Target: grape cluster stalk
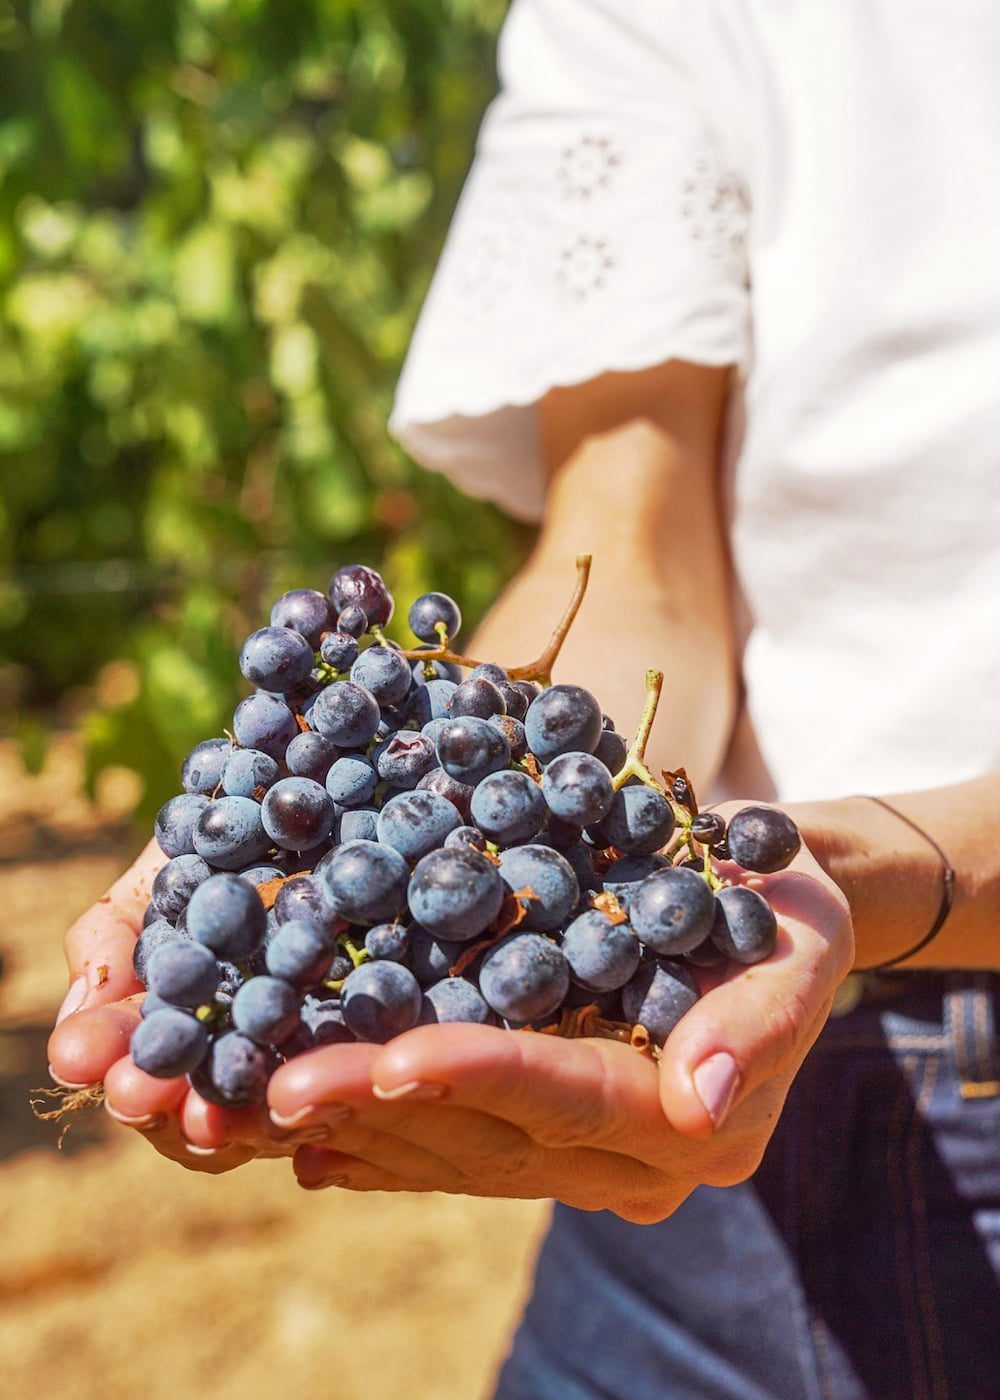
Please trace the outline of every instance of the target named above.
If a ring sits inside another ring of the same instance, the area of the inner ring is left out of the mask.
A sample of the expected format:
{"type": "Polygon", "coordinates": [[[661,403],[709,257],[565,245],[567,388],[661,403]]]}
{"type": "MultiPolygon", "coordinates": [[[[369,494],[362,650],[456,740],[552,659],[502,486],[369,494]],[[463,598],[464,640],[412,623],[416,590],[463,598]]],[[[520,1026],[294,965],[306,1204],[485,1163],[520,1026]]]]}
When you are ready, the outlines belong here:
{"type": "Polygon", "coordinates": [[[337,569],[326,592],[296,588],[275,601],[268,624],[245,638],[238,665],[253,689],[237,706],[230,733],[199,743],[183,762],[180,793],[163,804],[154,831],[167,860],[157,875],[133,957],[147,994],[131,1045],[133,1062],[155,1077],[183,1076],[207,1101],[228,1107],[260,1102],[272,1071],[291,1057],[318,1046],[364,1041],[383,1043],[421,1024],[465,1022],[563,1035],[607,1035],[656,1051],[699,996],[698,970],[759,962],[773,952],[778,927],[761,893],[720,879],[715,862],[724,859],[760,873],[783,869],[799,850],[799,833],[785,814],[766,807],[745,807],[728,821],[700,809],[684,770],[654,778],[644,759],[664,676],[647,672],[647,698],[635,735],[627,743],[588,689],[551,681],[552,669],[587,588],[591,559],[581,555],[570,603],[539,659],[510,668],[464,655],[454,647],[462,622],[459,605],[444,593],[428,592],[412,602],[407,622],[418,644],[405,649],[386,636],[395,601],[378,572],[358,563],[337,569]]]}

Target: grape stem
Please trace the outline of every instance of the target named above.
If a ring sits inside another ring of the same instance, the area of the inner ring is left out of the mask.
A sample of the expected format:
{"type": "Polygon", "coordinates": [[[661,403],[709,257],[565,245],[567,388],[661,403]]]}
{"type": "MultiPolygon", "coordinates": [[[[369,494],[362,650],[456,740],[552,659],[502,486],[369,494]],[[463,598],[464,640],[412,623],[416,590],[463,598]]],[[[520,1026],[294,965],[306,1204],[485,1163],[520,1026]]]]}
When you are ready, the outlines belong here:
{"type": "Polygon", "coordinates": [[[669,795],[661,783],[652,775],[645,762],[645,752],[660,699],[664,677],[662,671],[650,668],[646,673],[646,696],[640,721],[621,768],[613,777],[612,784],[614,790],[620,790],[629,778],[634,777],[669,799],[669,795]]]}
{"type": "MultiPolygon", "coordinates": [[[[536,680],[544,684],[551,684],[551,672],[581,605],[588,585],[592,556],[585,554],[576,557],[577,578],[572,596],[562,617],[541,655],[532,663],[511,668],[507,672],[510,680],[536,680]]],[[[403,650],[400,654],[407,659],[421,661],[425,666],[434,661],[441,661],[471,669],[485,663],[474,658],[454,652],[446,644],[441,646],[422,650],[413,649],[403,650]]]]}

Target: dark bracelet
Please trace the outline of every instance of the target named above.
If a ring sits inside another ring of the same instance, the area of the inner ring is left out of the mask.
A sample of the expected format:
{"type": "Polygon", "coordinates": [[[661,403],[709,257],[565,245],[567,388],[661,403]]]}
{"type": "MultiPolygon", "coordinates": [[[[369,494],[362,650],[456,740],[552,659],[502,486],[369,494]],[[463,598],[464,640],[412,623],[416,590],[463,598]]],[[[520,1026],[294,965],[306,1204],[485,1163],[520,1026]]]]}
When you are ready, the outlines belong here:
{"type": "Polygon", "coordinates": [[[908,825],[934,849],[942,864],[942,892],[938,912],[928,933],[911,948],[899,955],[873,967],[855,970],[859,972],[877,972],[906,961],[927,946],[939,933],[951,911],[955,878],[955,872],[941,846],[911,819],[881,798],[865,794],[862,798],[876,803],[908,825]]]}

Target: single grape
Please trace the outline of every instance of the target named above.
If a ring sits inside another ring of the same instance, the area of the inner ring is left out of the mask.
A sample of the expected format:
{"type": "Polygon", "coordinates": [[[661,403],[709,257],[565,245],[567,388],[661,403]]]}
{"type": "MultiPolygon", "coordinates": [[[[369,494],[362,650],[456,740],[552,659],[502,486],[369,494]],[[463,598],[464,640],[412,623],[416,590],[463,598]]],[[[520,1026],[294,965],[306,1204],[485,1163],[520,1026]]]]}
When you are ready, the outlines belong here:
{"type": "Polygon", "coordinates": [[[237,741],[244,748],[259,749],[278,761],[282,760],[288,744],[299,731],[295,717],[285,702],[264,691],[259,691],[247,697],[238,705],[233,718],[233,731],[237,741]]]}
{"type": "Polygon", "coordinates": [[[342,923],[325,889],[324,882],[306,875],[289,881],[278,890],[273,907],[275,924],[281,925],[294,919],[304,919],[330,931],[342,923]]]}
{"type": "Polygon", "coordinates": [[[673,782],[671,787],[671,791],[675,801],[680,805],[687,808],[692,807],[692,795],[689,783],[686,778],[678,776],[673,782]]]}
{"type": "Polygon", "coordinates": [[[257,1045],[248,1037],[235,1030],[225,1033],[212,1040],[205,1058],[196,1070],[188,1071],[192,1086],[198,1094],[209,1102],[224,1107],[237,1107],[264,1102],[268,1079],[275,1060],[264,1048],[257,1045]]]}
{"type": "Polygon", "coordinates": [[[562,848],[560,852],[574,871],[582,897],[585,892],[597,892],[602,889],[602,881],[595,872],[594,861],[590,849],[580,840],[567,847],[562,848]]]}
{"type": "Polygon", "coordinates": [[[143,914],[142,925],[143,929],[158,919],[163,917],[156,908],[154,904],[151,902],[147,904],[143,914]]]}
{"type": "Polygon", "coordinates": [[[245,881],[255,888],[272,880],[283,877],[287,873],[277,865],[269,863],[264,863],[247,867],[235,872],[245,881]]]}
{"type": "Polygon", "coordinates": [[[627,1023],[644,1026],[654,1044],[662,1045],[681,1018],[699,999],[698,985],[692,972],[681,962],[659,957],[650,957],[641,963],[635,975],[622,991],[622,1007],[627,1023]]]}
{"type": "Polygon", "coordinates": [[[440,765],[448,775],[463,783],[473,787],[490,774],[506,768],[510,760],[510,749],[505,737],[483,719],[471,716],[464,716],[448,722],[442,729],[437,742],[437,752],[440,765]]]}
{"type": "Polygon", "coordinates": [[[446,848],[433,851],[419,861],[409,882],[408,897],[411,913],[424,929],[434,937],[463,942],[478,937],[498,915],[504,899],[503,883],[495,866],[471,846],[446,848]]]}
{"type": "Polygon", "coordinates": [[[190,938],[189,933],[178,931],[173,924],[161,917],[145,927],[139,936],[133,950],[133,965],[136,975],[143,984],[147,986],[149,963],[155,951],[165,944],[190,938]]]}
{"type": "Polygon", "coordinates": [[[463,825],[451,831],[445,839],[444,844],[445,848],[470,846],[482,852],[486,850],[486,837],[477,827],[470,825],[463,825]]]}
{"type": "Polygon", "coordinates": [[[344,810],[338,819],[337,836],[340,844],[345,845],[358,841],[377,842],[377,832],[378,811],[373,807],[361,807],[344,810]]]}
{"type": "Polygon", "coordinates": [[[602,714],[597,701],[591,693],[577,685],[557,684],[548,688],[530,704],[524,721],[529,748],[543,766],[562,753],[573,752],[593,753],[601,737],[602,714]]]}
{"type": "Polygon", "coordinates": [[[379,778],[397,788],[414,789],[425,775],[437,766],[437,757],[434,745],[428,736],[418,732],[399,731],[388,739],[377,755],[376,765],[379,778]]]}
{"type": "Polygon", "coordinates": [[[603,888],[616,897],[624,912],[628,913],[632,897],[639,885],[650,875],[670,868],[670,863],[664,856],[657,854],[627,855],[621,857],[608,866],[603,877],[603,888]]]}
{"type": "Polygon", "coordinates": [[[195,889],[213,873],[210,866],[198,855],[183,855],[170,860],[156,873],[151,890],[151,901],[157,913],[174,922],[186,907],[195,889]]]}
{"type": "Polygon", "coordinates": [[[236,874],[225,873],[213,876],[197,887],[188,906],[188,929],[191,937],[208,947],[219,957],[240,963],[250,957],[262,943],[266,927],[266,914],[257,890],[236,874]]]}
{"type": "Polygon", "coordinates": [[[424,993],[418,1024],[426,1024],[463,1022],[495,1025],[497,1019],[474,984],[462,977],[449,977],[428,988],[424,993]]]}
{"type": "Polygon", "coordinates": [[[714,908],[712,892],[702,876],[691,870],[673,868],[655,873],[642,882],[632,896],[629,908],[629,919],[643,944],[662,956],[676,956],[696,948],[711,933],[714,908]]]}
{"type": "Polygon", "coordinates": [[[244,641],[239,658],[240,670],[247,680],[266,691],[283,693],[292,689],[309,676],[314,664],[314,650],[298,632],[282,627],[265,627],[254,632],[244,641]]]}
{"type": "Polygon", "coordinates": [[[232,749],[231,742],[223,737],[200,742],[185,758],[182,768],[182,787],[186,793],[212,796],[221,783],[223,769],[232,749]]]}
{"type": "Polygon", "coordinates": [[[225,795],[251,798],[261,789],[267,790],[280,778],[279,764],[271,756],[259,750],[239,748],[232,751],[226,761],[222,774],[222,787],[225,795]]]}
{"type": "Polygon", "coordinates": [[[624,765],[628,751],[626,741],[617,733],[612,730],[605,730],[602,734],[593,755],[606,767],[612,776],[616,775],[624,765]]]}
{"type": "Polygon", "coordinates": [[[286,749],[285,764],[290,774],[295,777],[307,778],[321,784],[325,783],[329,770],[338,757],[338,750],[328,739],[316,732],[303,732],[296,735],[286,749]]]}
{"type": "Polygon", "coordinates": [[[542,793],[537,783],[525,773],[514,771],[505,771],[492,774],[483,779],[474,790],[471,805],[472,820],[488,838],[500,844],[508,844],[529,840],[538,834],[545,820],[546,808],[542,793]]]}
{"type": "Polygon", "coordinates": [[[429,771],[417,784],[417,790],[433,792],[449,801],[456,809],[465,822],[469,824],[471,817],[471,800],[473,792],[472,787],[453,778],[441,768],[437,767],[429,771]]]}
{"type": "Polygon", "coordinates": [[[701,844],[713,847],[726,836],[726,824],[724,819],[716,813],[710,812],[701,812],[693,819],[690,830],[691,836],[701,844]]]}
{"type": "Polygon", "coordinates": [[[669,839],[674,829],[674,816],[670,804],[661,794],[644,785],[624,786],[615,793],[607,815],[589,829],[598,847],[614,847],[624,853],[636,855],[651,854],[661,849],[669,839]]]}
{"type": "Polygon", "coordinates": [[[473,716],[488,720],[492,715],[502,715],[506,713],[506,704],[497,686],[483,676],[476,678],[471,677],[455,688],[449,700],[448,711],[450,717],[473,716]]]}
{"type": "Polygon", "coordinates": [[[409,956],[409,932],[401,923],[394,922],[375,926],[367,931],[365,938],[365,947],[371,958],[406,963],[409,956]]]}
{"type": "Polygon", "coordinates": [[[261,805],[248,798],[227,796],[214,801],[200,816],[194,831],[193,841],[196,853],[217,869],[236,870],[261,858],[271,849],[272,841],[261,822],[261,805]]]}
{"type": "Polygon", "coordinates": [[[342,681],[329,686],[319,694],[309,713],[310,726],[340,748],[359,748],[365,746],[375,736],[381,717],[378,704],[371,692],[349,681],[342,681]]]}
{"type": "Polygon", "coordinates": [[[410,690],[406,703],[406,717],[408,722],[416,722],[422,727],[433,719],[443,719],[447,717],[449,704],[458,687],[451,680],[433,679],[426,682],[415,683],[410,690]]]}
{"type": "Polygon", "coordinates": [[[202,1062],[208,1049],[208,1036],[204,1025],[188,1013],[168,1006],[155,1010],[140,1020],[133,1032],[130,1044],[130,1054],[135,1065],[146,1073],[158,1078],[173,1078],[192,1072],[202,1062]]]}
{"type": "Polygon", "coordinates": [[[465,944],[458,942],[434,938],[415,921],[408,927],[409,964],[420,984],[425,987],[448,977],[451,967],[457,964],[465,949],[465,944]]]}
{"type": "Polygon", "coordinates": [[[577,879],[572,867],[562,854],[550,847],[539,844],[530,844],[501,851],[499,872],[503,882],[513,892],[526,888],[532,890],[537,898],[525,900],[525,914],[520,928],[541,932],[550,932],[561,928],[576,906],[580,893],[577,879]]]}
{"type": "Polygon", "coordinates": [[[398,962],[379,960],[369,962],[357,968],[348,976],[341,990],[341,1001],[345,1023],[358,1039],[370,1042],[383,1043],[415,1026],[421,1012],[422,996],[419,985],[412,973],[398,962]]]}
{"type": "Polygon", "coordinates": [[[300,1013],[303,1024],[310,1034],[313,1046],[355,1042],[356,1038],[345,1024],[340,998],[319,999],[308,995],[304,1001],[300,1013]]]}
{"type": "Polygon", "coordinates": [[[461,818],[450,802],[434,793],[426,791],[412,791],[395,796],[383,805],[377,820],[377,839],[383,844],[393,848],[412,864],[443,844],[449,833],[459,826],[461,818]]]}
{"type": "Polygon", "coordinates": [[[294,1033],[299,1023],[298,999],[295,990],[290,983],[272,975],[253,977],[241,986],[234,997],[231,1011],[234,1028],[261,1046],[280,1045],[294,1033]]]}
{"type": "Polygon", "coordinates": [[[405,860],[395,849],[366,840],[354,840],[339,848],[321,874],[329,893],[339,913],[350,922],[366,925],[378,924],[398,917],[405,908],[409,870],[405,860]]]}
{"type": "MultiPolygon", "coordinates": [[[[154,993],[147,990],[139,1009],[140,1011],[140,1017],[144,1019],[149,1016],[155,1011],[165,1009],[179,1009],[170,1007],[170,1004],[165,1001],[154,993]]],[[[193,1016],[194,1012],[188,1012],[188,1014],[193,1016]]]]}
{"type": "MultiPolygon", "coordinates": [[[[517,691],[523,696],[526,703],[525,714],[528,706],[543,692],[543,688],[538,681],[519,680],[512,683],[513,689],[517,691]]],[[[520,714],[518,717],[523,718],[520,714]]]]}
{"type": "Polygon", "coordinates": [[[229,1004],[236,992],[246,979],[246,975],[242,969],[232,962],[224,960],[217,962],[220,980],[215,996],[217,1006],[221,1002],[229,1004]]]}
{"type": "Polygon", "coordinates": [[[774,873],[787,867],[801,848],[801,841],[797,826],[787,814],[775,808],[751,806],[740,810],[730,819],[726,837],[730,858],[745,869],[761,873],[774,873]]]}
{"type": "Polygon", "coordinates": [[[498,730],[507,741],[510,751],[511,761],[517,762],[526,755],[528,751],[527,741],[523,723],[508,714],[503,715],[494,715],[489,718],[488,723],[498,730]]]}
{"type": "Polygon", "coordinates": [[[456,637],[461,627],[462,617],[457,603],[447,595],[439,592],[430,592],[419,596],[409,608],[408,621],[410,629],[419,640],[434,644],[440,644],[441,638],[437,628],[442,625],[449,642],[456,637]]]}
{"type": "Polygon", "coordinates": [[[352,604],[343,609],[337,617],[337,630],[356,639],[361,638],[368,630],[369,624],[367,616],[361,608],[352,604]]]}
{"type": "Polygon", "coordinates": [[[342,756],[331,766],[326,779],[326,791],[337,806],[346,807],[361,806],[370,802],[376,790],[378,775],[374,766],[366,757],[351,754],[342,756]]]}
{"type": "Polygon", "coordinates": [[[285,593],[278,598],[272,607],[269,620],[272,628],[288,628],[302,635],[314,651],[320,647],[322,634],[329,631],[334,626],[334,619],[328,599],[319,591],[308,589],[295,589],[285,593]]]}
{"type": "Polygon", "coordinates": [[[635,932],[628,923],[614,924],[601,910],[590,908],[574,919],[566,928],[561,947],[572,976],[578,984],[593,991],[604,992],[620,988],[632,978],[640,962],[641,948],[635,932]]]}
{"type": "Polygon", "coordinates": [[[381,576],[374,570],[364,565],[349,565],[338,569],[331,579],[328,588],[329,597],[338,613],[351,606],[359,607],[366,616],[368,626],[385,626],[390,621],[394,606],[393,599],[381,576]]]}
{"type": "Polygon", "coordinates": [[[359,655],[351,668],[350,677],[353,683],[366,689],[382,707],[396,705],[406,697],[412,683],[412,676],[409,663],[400,653],[387,646],[373,645],[359,655]]]}
{"type": "Polygon", "coordinates": [[[269,975],[299,988],[314,986],[328,978],[335,951],[335,940],[327,930],[305,918],[295,918],[282,923],[268,939],[265,952],[265,964],[269,975]]]}
{"type": "Polygon", "coordinates": [[[323,785],[309,778],[292,777],[279,781],[265,795],[261,808],[261,818],[264,829],[274,844],[286,850],[306,851],[315,847],[330,834],[335,815],[334,804],[323,785]]]}
{"type": "Polygon", "coordinates": [[[486,953],[479,975],[480,992],[491,1008],[507,1021],[522,1024],[548,1016],[556,1011],[568,991],[570,980],[569,966],[560,949],[549,940],[535,933],[519,933],[505,939],[486,953]]]}
{"type": "Polygon", "coordinates": [[[163,853],[171,858],[195,853],[193,837],[199,819],[210,804],[206,796],[195,794],[183,794],[167,799],[157,814],[154,826],[154,835],[163,853]]]}
{"type": "Polygon", "coordinates": [[[711,927],[711,936],[714,943],[727,958],[744,965],[754,964],[768,957],[774,950],[777,938],[777,922],[773,911],[765,898],[757,892],[744,886],[733,886],[718,890],[714,900],[714,920],[711,927]]]}
{"type": "Polygon", "coordinates": [[[178,1008],[193,1009],[212,1002],[218,988],[220,977],[216,958],[206,946],[188,939],[167,940],[151,954],[148,964],[147,987],[165,1002],[178,1008]]]}
{"type": "Polygon", "coordinates": [[[507,715],[511,718],[523,723],[530,702],[525,692],[514,683],[497,684],[505,703],[507,715]]]}
{"type": "Polygon", "coordinates": [[[319,648],[322,661],[338,673],[348,672],[359,654],[359,646],[356,638],[345,632],[333,631],[325,636],[319,648]]]}
{"type": "Polygon", "coordinates": [[[562,820],[584,828],[602,820],[610,811],[614,795],[610,776],[604,765],[592,754],[580,752],[567,752],[559,755],[548,764],[543,774],[541,790],[550,811],[562,820]]]}

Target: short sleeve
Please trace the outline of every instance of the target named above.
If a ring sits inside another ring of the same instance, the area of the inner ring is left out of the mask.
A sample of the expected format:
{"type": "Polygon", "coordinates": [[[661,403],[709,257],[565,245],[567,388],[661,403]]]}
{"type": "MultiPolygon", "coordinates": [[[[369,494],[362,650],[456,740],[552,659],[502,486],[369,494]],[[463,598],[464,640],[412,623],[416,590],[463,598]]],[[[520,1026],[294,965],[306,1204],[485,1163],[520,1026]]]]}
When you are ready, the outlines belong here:
{"type": "Polygon", "coordinates": [[[492,499],[517,518],[538,518],[545,502],[536,409],[549,388],[585,381],[605,371],[643,368],[675,358],[715,365],[743,362],[747,348],[748,300],[745,249],[748,202],[743,181],[714,126],[703,66],[691,36],[691,7],[658,0],[515,0],[500,41],[500,92],[483,121],[474,161],[415,333],[397,390],[389,428],[420,463],[445,473],[467,493],[492,499]]]}

